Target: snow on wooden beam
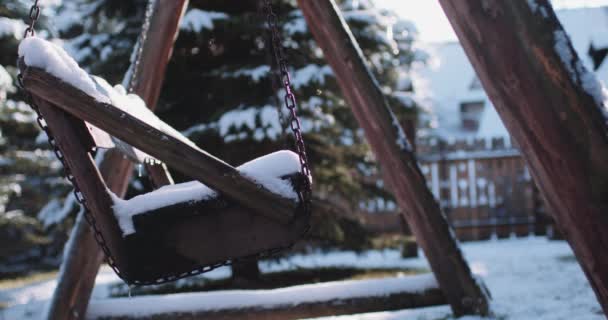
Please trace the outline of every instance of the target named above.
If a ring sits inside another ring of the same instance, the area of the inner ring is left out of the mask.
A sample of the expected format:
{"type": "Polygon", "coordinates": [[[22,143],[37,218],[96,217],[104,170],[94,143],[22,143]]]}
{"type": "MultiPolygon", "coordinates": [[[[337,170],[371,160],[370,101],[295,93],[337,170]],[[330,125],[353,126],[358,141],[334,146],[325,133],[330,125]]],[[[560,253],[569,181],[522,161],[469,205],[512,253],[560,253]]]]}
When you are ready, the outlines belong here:
{"type": "Polygon", "coordinates": [[[299,5],[306,19],[309,28],[336,75],[338,83],[347,101],[364,132],[381,166],[385,181],[392,191],[409,224],[416,239],[423,250],[455,315],[472,314],[488,315],[488,302],[484,291],[472,275],[468,265],[459,249],[444,215],[426,184],[415,157],[396,118],[392,112],[377,82],[366,65],[360,48],[333,0],[298,0],[299,5]]]}
{"type": "Polygon", "coordinates": [[[586,70],[573,48],[568,37],[547,0],[512,1],[484,0],[456,1],[439,0],[482,83],[509,132],[517,142],[535,180],[557,224],[572,247],[604,310],[608,314],[608,206],[608,131],[605,114],[606,110],[605,93],[593,74],[586,70]]]}
{"type": "MultiPolygon", "coordinates": [[[[46,314],[47,319],[63,319],[80,318],[86,311],[99,267],[105,256],[95,241],[92,230],[85,219],[79,218],[74,225],[70,241],[76,245],[68,247],[64,254],[65,258],[62,264],[62,273],[46,314]]],[[[133,72],[138,80],[133,92],[141,96],[150,108],[154,108],[159,95],[164,77],[164,72],[171,55],[175,39],[179,30],[179,22],[188,3],[188,0],[158,0],[143,44],[141,60],[139,66],[133,72]]],[[[106,152],[99,168],[108,188],[121,197],[125,194],[132,171],[132,163],[124,158],[119,152],[111,150],[106,152]]],[[[153,175],[155,184],[163,184],[172,182],[166,171],[153,168],[149,172],[153,175]]]]}
{"type": "Polygon", "coordinates": [[[394,278],[319,283],[269,290],[239,290],[212,292],[173,294],[169,296],[148,296],[95,300],[91,302],[87,318],[98,319],[218,319],[226,320],[259,319],[279,320],[310,318],[335,315],[352,314],[422,307],[445,304],[445,299],[432,274],[394,278]]]}
{"type": "Polygon", "coordinates": [[[78,118],[88,122],[175,168],[187,176],[199,181],[213,189],[220,191],[225,196],[254,211],[259,214],[284,224],[288,224],[295,214],[297,205],[295,201],[274,193],[243,175],[235,168],[195,146],[184,138],[164,128],[160,128],[146,118],[139,118],[116,106],[102,102],[69,84],[39,68],[28,67],[21,63],[23,82],[26,89],[34,95],[52,103],[78,118]]]}

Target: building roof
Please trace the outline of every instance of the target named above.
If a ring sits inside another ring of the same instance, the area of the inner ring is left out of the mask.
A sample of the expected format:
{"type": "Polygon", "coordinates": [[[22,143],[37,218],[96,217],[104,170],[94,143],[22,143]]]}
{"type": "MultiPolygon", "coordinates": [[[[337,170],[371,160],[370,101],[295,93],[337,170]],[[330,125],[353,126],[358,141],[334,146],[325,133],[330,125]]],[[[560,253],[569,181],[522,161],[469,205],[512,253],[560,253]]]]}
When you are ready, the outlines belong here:
{"type": "MultiPolygon", "coordinates": [[[[418,92],[419,100],[430,112],[430,118],[433,128],[431,133],[447,139],[462,138],[476,138],[509,137],[508,133],[483,89],[478,85],[479,81],[460,44],[456,42],[446,42],[427,46],[432,59],[427,66],[419,69],[414,79],[414,86],[418,92]],[[462,128],[460,113],[460,104],[470,102],[480,102],[485,101],[484,111],[481,117],[478,131],[468,131],[462,128]]],[[[589,70],[593,70],[593,61],[588,52],[591,44],[597,49],[608,47],[608,7],[597,7],[595,8],[582,8],[559,10],[557,15],[569,36],[574,47],[584,64],[589,70]]],[[[608,83],[608,57],[596,71],[597,77],[604,83],[608,83]]]]}

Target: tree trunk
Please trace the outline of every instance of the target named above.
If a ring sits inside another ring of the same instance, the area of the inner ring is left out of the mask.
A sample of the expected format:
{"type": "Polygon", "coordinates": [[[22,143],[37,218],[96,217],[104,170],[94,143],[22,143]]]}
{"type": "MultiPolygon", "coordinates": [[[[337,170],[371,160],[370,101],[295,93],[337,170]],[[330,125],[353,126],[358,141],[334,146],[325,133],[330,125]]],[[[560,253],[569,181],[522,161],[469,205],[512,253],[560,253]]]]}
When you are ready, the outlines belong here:
{"type": "Polygon", "coordinates": [[[336,76],[339,85],[360,126],[364,129],[365,135],[381,166],[385,181],[392,190],[419,244],[423,249],[431,267],[455,315],[474,314],[487,315],[489,311],[487,296],[471,273],[470,269],[458,247],[457,242],[438,204],[428,189],[413,152],[403,133],[398,121],[392,112],[377,82],[366,65],[361,50],[333,0],[298,0],[312,34],[323,51],[336,76]]]}
{"type": "Polygon", "coordinates": [[[608,127],[602,111],[606,108],[594,75],[585,70],[556,16],[548,0],[512,1],[486,0],[453,1],[439,0],[455,30],[486,91],[510,133],[517,142],[534,178],[558,226],[570,244],[606,313],[608,313],[608,205],[608,127]]]}
{"type": "MultiPolygon", "coordinates": [[[[65,260],[62,265],[62,272],[46,315],[48,320],[63,319],[83,319],[85,314],[94,285],[96,276],[104,256],[94,239],[92,230],[84,219],[78,218],[71,235],[72,241],[80,245],[71,247],[65,254],[65,260]]],[[[142,59],[140,64],[141,68],[137,70],[139,82],[134,92],[142,96],[150,108],[154,108],[159,95],[166,67],[171,55],[174,41],[179,30],[179,23],[189,0],[158,0],[152,18],[148,36],[144,45],[142,59]],[[145,66],[155,66],[152,68],[142,68],[145,66]],[[154,85],[144,85],[147,83],[154,83],[154,85]]],[[[100,167],[102,175],[109,189],[119,196],[124,196],[131,176],[133,165],[119,153],[110,149],[105,155],[100,167]]]]}

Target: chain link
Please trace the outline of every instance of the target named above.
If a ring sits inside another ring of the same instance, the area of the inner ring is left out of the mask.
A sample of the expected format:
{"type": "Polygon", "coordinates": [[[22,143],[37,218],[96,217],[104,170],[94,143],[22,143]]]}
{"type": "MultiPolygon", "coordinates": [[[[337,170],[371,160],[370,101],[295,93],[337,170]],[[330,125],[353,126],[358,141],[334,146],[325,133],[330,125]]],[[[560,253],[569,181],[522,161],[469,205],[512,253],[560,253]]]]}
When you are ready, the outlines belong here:
{"type": "Polygon", "coordinates": [[[295,142],[294,146],[299,157],[302,175],[307,178],[303,180],[304,187],[300,188],[298,196],[303,207],[305,214],[309,215],[312,195],[312,187],[310,179],[311,175],[308,159],[301,129],[301,123],[297,114],[297,103],[295,95],[292,88],[291,76],[288,70],[286,55],[284,50],[282,37],[279,25],[278,17],[273,9],[271,0],[264,0],[264,8],[266,12],[267,25],[271,33],[271,39],[274,56],[279,73],[279,77],[285,91],[284,102],[286,107],[290,113],[290,126],[293,133],[295,142]]]}
{"type": "Polygon", "coordinates": [[[29,13],[29,17],[30,21],[27,28],[25,29],[24,33],[23,38],[27,38],[29,36],[34,36],[35,34],[35,26],[40,16],[41,10],[39,4],[39,0],[35,0],[34,4],[31,7],[29,13]]]}

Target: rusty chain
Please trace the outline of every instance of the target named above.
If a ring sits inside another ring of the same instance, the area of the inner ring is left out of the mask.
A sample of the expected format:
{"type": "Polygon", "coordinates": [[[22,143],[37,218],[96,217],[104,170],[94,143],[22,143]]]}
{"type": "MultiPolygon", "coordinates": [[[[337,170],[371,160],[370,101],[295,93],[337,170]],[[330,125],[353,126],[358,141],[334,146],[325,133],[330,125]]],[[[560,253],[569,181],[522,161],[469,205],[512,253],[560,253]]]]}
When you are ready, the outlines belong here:
{"type": "Polygon", "coordinates": [[[25,30],[24,33],[23,38],[27,38],[29,36],[34,36],[35,34],[35,25],[38,20],[40,16],[41,10],[39,4],[39,0],[35,0],[34,4],[31,6],[29,14],[29,18],[30,20],[28,26],[25,30]]]}
{"type": "MultiPolygon", "coordinates": [[[[282,37],[277,14],[274,12],[271,0],[264,0],[264,9],[266,13],[267,25],[271,33],[271,42],[276,64],[278,68],[280,80],[284,88],[285,92],[284,100],[285,106],[290,111],[290,118],[289,122],[295,141],[294,146],[299,157],[302,175],[307,178],[303,182],[303,188],[300,188],[298,194],[304,213],[309,215],[312,195],[312,187],[310,179],[311,173],[301,128],[301,123],[297,114],[297,102],[293,90],[285,52],[284,50],[282,37]]],[[[279,115],[283,114],[279,110],[279,115]]]]}
{"type": "MultiPolygon", "coordinates": [[[[22,75],[20,73],[17,78],[19,87],[24,94],[26,101],[37,114],[37,123],[47,136],[48,142],[57,158],[62,164],[66,179],[72,184],[74,197],[81,206],[86,220],[93,230],[95,240],[104,253],[107,263],[118,276],[129,285],[145,285],[160,284],[200,274],[237,262],[267,258],[289,249],[294,245],[295,241],[285,246],[271,249],[250,256],[233,259],[198,267],[188,272],[169,274],[152,281],[143,281],[127,279],[118,267],[94,216],[91,212],[65,157],[37,105],[31,95],[25,88],[22,75]]],[[[267,22],[272,32],[273,49],[280,71],[280,75],[286,91],[284,99],[286,106],[290,111],[291,115],[290,125],[296,141],[295,147],[299,156],[301,167],[301,173],[305,176],[303,189],[298,192],[303,211],[306,215],[310,215],[311,183],[309,179],[310,171],[304,143],[301,131],[301,125],[296,112],[296,100],[291,87],[291,81],[283,51],[282,42],[278,25],[278,17],[273,13],[271,2],[267,0],[265,4],[268,13],[267,22]]],[[[24,33],[24,39],[35,35],[35,26],[40,16],[41,11],[39,0],[35,0],[29,12],[30,22],[24,33]]],[[[141,47],[137,52],[136,61],[141,59],[141,47]]],[[[304,230],[302,235],[307,233],[311,226],[307,226],[304,230]]],[[[146,19],[150,17],[148,7],[146,19]]],[[[145,38],[140,36],[140,40],[145,38]]]]}

